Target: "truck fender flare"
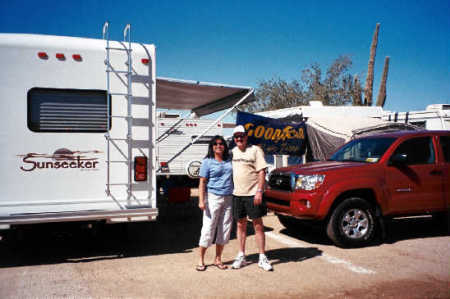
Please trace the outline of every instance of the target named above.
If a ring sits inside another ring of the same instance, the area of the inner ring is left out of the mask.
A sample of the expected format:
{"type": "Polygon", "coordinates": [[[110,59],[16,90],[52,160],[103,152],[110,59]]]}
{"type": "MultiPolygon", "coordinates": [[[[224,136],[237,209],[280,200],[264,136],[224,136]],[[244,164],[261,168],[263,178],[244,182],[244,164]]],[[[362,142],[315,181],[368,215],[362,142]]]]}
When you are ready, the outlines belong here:
{"type": "Polygon", "coordinates": [[[319,206],[318,210],[318,214],[326,217],[329,213],[332,206],[336,199],[342,194],[353,190],[362,189],[367,189],[372,190],[375,196],[375,200],[380,207],[381,211],[386,207],[385,200],[385,196],[383,196],[384,189],[381,184],[381,183],[373,179],[367,178],[368,179],[348,180],[350,181],[340,182],[331,186],[324,194],[319,206]]]}

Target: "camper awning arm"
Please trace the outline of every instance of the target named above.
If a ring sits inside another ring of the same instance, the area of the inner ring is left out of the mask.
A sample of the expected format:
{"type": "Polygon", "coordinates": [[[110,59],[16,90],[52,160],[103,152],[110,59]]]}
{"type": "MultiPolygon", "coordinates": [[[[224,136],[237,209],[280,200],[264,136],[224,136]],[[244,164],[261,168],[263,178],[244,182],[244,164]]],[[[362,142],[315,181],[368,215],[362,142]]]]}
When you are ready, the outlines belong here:
{"type": "Polygon", "coordinates": [[[250,89],[242,98],[231,107],[222,115],[212,124],[206,129],[189,144],[193,144],[197,141],[212,128],[212,127],[217,125],[217,123],[218,123],[229,114],[238,106],[246,100],[254,91],[254,89],[250,89]]]}
{"type": "MultiPolygon", "coordinates": [[[[253,94],[254,90],[252,87],[244,96],[231,107],[214,122],[209,126],[199,135],[190,142],[171,158],[167,161],[168,165],[171,162],[187,149],[195,143],[213,127],[217,125],[221,120],[231,113],[234,109],[245,101],[249,96],[253,94]]],[[[160,172],[162,167],[160,167],[156,172],[160,172]]]]}

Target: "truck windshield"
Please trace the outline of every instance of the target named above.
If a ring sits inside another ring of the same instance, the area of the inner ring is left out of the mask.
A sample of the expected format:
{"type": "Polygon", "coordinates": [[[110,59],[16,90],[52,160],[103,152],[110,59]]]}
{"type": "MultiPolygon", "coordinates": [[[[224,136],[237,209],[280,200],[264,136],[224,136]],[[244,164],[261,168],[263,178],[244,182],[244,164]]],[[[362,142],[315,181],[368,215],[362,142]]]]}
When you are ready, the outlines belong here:
{"type": "Polygon", "coordinates": [[[358,162],[375,163],[379,161],[382,156],[389,147],[395,140],[396,138],[385,138],[369,138],[357,139],[350,142],[345,145],[340,149],[332,155],[329,161],[349,161],[358,162]]]}

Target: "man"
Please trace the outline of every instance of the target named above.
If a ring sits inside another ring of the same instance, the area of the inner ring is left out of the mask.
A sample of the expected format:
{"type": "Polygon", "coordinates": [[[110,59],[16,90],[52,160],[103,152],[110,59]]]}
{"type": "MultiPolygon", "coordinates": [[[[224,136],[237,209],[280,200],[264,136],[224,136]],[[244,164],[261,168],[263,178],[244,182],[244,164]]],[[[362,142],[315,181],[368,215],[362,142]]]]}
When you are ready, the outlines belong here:
{"type": "Polygon", "coordinates": [[[267,271],[271,271],[273,269],[265,254],[265,236],[262,216],[266,215],[267,211],[266,207],[262,200],[265,181],[265,170],[267,166],[262,149],[257,146],[247,144],[248,137],[243,126],[239,125],[234,128],[233,133],[233,137],[236,144],[232,151],[233,155],[232,162],[234,187],[233,196],[233,216],[237,223],[237,237],[240,247],[240,251],[237,256],[232,265],[232,269],[238,269],[246,264],[245,253],[245,249],[247,226],[247,216],[252,220],[255,232],[256,240],[259,251],[259,259],[258,266],[267,271]]]}

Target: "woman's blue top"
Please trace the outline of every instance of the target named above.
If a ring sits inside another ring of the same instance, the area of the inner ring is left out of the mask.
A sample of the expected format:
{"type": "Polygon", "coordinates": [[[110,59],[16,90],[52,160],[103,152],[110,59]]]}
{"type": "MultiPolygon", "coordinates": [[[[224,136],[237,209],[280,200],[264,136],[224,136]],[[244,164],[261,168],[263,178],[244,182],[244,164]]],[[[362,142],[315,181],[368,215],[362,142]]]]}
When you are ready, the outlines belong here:
{"type": "Polygon", "coordinates": [[[200,170],[200,177],[204,177],[208,180],[207,187],[207,192],[209,192],[218,195],[231,195],[233,191],[232,170],[232,166],[231,159],[224,161],[220,162],[212,158],[205,158],[202,162],[200,170]]]}

